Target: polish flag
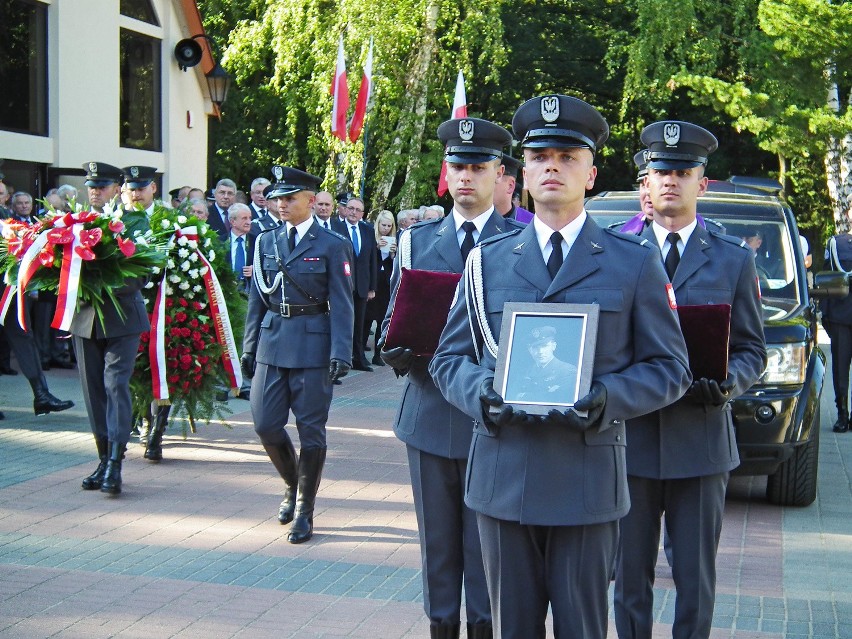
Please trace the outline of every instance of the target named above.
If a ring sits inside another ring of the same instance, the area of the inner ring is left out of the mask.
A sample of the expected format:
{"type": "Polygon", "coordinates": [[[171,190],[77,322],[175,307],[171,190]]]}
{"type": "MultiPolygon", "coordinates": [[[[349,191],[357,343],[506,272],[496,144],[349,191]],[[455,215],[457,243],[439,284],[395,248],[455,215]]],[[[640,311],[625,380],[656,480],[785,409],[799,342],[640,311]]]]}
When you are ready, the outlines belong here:
{"type": "Polygon", "coordinates": [[[362,131],[368,104],[372,88],[373,41],[371,37],[370,44],[357,99],[354,113],[349,130],[349,140],[354,143],[359,137],[362,131]]]}
{"type": "MultiPolygon", "coordinates": [[[[467,118],[467,104],[463,74],[459,70],[455,91],[453,106],[450,119],[467,118]]],[[[439,178],[439,182],[437,190],[438,195],[442,196],[447,192],[448,188],[446,177],[446,163],[442,161],[442,166],[439,178]]]]}
{"type": "Polygon", "coordinates": [[[331,93],[333,97],[333,106],[331,130],[334,136],[338,137],[342,141],[346,142],[346,127],[349,105],[349,94],[346,73],[343,44],[343,38],[341,34],[339,41],[338,51],[333,83],[331,87],[331,93]]]}

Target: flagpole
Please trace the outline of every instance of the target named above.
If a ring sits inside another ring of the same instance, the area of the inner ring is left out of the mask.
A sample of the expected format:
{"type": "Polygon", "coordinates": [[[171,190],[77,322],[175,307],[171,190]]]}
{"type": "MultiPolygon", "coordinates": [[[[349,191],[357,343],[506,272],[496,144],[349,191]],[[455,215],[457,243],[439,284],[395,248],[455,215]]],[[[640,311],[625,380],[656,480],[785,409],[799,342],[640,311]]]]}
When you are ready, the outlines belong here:
{"type": "Polygon", "coordinates": [[[367,154],[368,150],[369,128],[369,122],[366,122],[364,127],[363,136],[363,148],[362,171],[360,190],[360,198],[364,203],[367,169],[367,164],[368,158],[367,154]]]}

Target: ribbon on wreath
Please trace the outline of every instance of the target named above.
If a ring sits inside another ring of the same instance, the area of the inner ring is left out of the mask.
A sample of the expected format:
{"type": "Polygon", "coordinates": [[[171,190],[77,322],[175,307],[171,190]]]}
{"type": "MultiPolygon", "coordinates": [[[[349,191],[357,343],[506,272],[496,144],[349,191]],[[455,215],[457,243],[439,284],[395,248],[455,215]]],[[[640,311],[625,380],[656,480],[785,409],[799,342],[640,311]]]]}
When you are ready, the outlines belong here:
{"type": "Polygon", "coordinates": [[[100,241],[102,232],[98,229],[86,230],[87,237],[83,240],[84,224],[98,218],[97,214],[90,212],[69,213],[56,219],[51,230],[43,233],[54,244],[63,244],[63,250],[59,281],[57,289],[57,300],[55,313],[51,323],[52,328],[65,331],[69,330],[76,307],[80,289],[80,277],[83,261],[94,257],[89,247],[100,241]]]}
{"type": "Polygon", "coordinates": [[[5,318],[12,300],[15,297],[17,286],[7,283],[0,299],[0,325],[5,324],[5,318]]]}
{"type": "MultiPolygon", "coordinates": [[[[223,347],[222,360],[231,388],[239,388],[242,383],[242,374],[239,366],[236,346],[222,289],[212,267],[200,249],[196,248],[196,253],[202,265],[206,267],[206,272],[202,276],[208,296],[210,307],[210,314],[217,340],[223,347]]],[[[155,400],[164,401],[170,399],[166,371],[165,340],[165,318],[167,279],[167,268],[164,266],[162,279],[159,285],[154,305],[149,344],[149,356],[151,364],[153,393],[155,400]]],[[[171,247],[177,239],[182,237],[197,243],[198,239],[197,227],[178,228],[170,241],[171,247]]]]}

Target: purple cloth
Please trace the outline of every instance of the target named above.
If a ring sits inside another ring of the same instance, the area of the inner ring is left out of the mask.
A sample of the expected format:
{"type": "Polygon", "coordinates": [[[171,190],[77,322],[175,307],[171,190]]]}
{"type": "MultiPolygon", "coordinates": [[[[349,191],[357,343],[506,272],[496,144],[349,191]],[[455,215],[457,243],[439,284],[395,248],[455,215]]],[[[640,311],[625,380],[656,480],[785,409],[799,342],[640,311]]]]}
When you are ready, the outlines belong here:
{"type": "Polygon", "coordinates": [[[527,224],[533,220],[534,214],[522,207],[516,205],[515,210],[515,220],[519,222],[527,224]]]}

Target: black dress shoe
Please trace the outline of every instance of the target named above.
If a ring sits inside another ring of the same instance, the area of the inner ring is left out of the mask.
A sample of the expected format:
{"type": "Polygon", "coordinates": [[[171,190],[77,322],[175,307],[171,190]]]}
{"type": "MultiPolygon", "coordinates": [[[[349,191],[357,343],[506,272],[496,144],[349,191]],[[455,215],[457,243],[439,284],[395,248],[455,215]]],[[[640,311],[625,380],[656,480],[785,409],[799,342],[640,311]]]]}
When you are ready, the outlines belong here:
{"type": "Polygon", "coordinates": [[[244,400],[250,401],[250,392],[248,391],[242,391],[238,393],[237,397],[244,400]]]}
{"type": "Polygon", "coordinates": [[[229,391],[218,391],[215,397],[216,401],[223,402],[225,402],[229,400],[230,396],[228,392],[229,391]]]}
{"type": "Polygon", "coordinates": [[[41,363],[41,367],[42,371],[48,371],[51,369],[51,365],[49,361],[42,361],[41,363]]]}
{"type": "Polygon", "coordinates": [[[340,379],[336,379],[333,381],[333,385],[342,385],[342,381],[340,379]]]}
{"type": "Polygon", "coordinates": [[[354,370],[369,372],[373,372],[373,368],[371,366],[367,365],[358,365],[353,367],[354,370]]]}
{"type": "Polygon", "coordinates": [[[0,374],[5,375],[13,376],[18,375],[18,371],[15,370],[8,366],[3,366],[1,367],[0,368],[0,374]]]}

